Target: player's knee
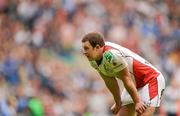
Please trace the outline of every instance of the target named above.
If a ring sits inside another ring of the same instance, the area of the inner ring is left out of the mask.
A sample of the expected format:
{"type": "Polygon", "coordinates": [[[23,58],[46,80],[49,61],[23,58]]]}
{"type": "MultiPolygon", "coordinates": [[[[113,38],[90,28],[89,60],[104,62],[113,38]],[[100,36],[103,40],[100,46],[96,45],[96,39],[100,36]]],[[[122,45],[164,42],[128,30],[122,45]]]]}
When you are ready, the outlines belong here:
{"type": "Polygon", "coordinates": [[[121,107],[121,108],[118,116],[135,116],[135,109],[134,104],[129,104],[127,105],[121,107]]]}
{"type": "Polygon", "coordinates": [[[153,116],[155,109],[155,107],[148,107],[145,111],[141,116],[153,116]]]}

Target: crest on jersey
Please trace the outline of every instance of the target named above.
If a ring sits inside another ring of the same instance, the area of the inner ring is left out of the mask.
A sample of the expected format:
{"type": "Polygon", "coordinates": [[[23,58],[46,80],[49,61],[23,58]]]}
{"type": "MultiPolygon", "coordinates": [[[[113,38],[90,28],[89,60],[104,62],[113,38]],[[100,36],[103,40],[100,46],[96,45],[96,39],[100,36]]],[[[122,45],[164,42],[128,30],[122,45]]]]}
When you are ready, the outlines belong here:
{"type": "Polygon", "coordinates": [[[109,51],[107,52],[105,52],[104,55],[105,59],[110,63],[111,62],[113,58],[113,54],[109,51]]]}

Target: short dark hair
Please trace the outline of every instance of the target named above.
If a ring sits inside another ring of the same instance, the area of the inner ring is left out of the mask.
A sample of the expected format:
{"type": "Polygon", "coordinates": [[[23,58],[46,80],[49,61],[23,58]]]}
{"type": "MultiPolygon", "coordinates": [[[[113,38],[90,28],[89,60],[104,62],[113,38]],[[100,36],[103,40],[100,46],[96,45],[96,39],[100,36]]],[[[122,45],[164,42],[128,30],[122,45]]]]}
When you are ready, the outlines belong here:
{"type": "Polygon", "coordinates": [[[92,32],[93,33],[89,33],[84,36],[82,40],[82,42],[84,42],[89,41],[89,42],[93,48],[97,46],[98,44],[101,48],[102,47],[105,45],[104,38],[100,33],[92,32]]]}

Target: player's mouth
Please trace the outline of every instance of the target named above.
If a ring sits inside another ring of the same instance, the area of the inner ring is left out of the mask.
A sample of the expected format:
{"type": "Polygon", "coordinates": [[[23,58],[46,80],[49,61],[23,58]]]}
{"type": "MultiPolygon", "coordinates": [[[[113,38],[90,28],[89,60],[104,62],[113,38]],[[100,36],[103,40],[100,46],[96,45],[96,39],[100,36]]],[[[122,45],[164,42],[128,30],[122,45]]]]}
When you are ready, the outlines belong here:
{"type": "Polygon", "coordinates": [[[89,58],[89,54],[88,56],[85,52],[84,55],[88,58],[89,58]]]}
{"type": "Polygon", "coordinates": [[[88,54],[84,53],[84,54],[90,61],[91,58],[88,54]]]}
{"type": "Polygon", "coordinates": [[[89,59],[91,57],[87,55],[85,56],[89,59]]]}
{"type": "Polygon", "coordinates": [[[85,56],[90,60],[92,58],[88,55],[85,56]]]}

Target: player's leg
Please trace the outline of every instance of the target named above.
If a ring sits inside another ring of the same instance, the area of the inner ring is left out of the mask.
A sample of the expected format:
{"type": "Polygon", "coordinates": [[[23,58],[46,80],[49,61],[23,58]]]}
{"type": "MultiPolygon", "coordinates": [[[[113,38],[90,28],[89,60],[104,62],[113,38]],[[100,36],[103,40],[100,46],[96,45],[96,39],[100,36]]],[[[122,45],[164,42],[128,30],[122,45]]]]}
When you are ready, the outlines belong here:
{"type": "Polygon", "coordinates": [[[155,107],[148,107],[145,111],[141,116],[153,116],[155,109],[155,107]]]}
{"type": "Polygon", "coordinates": [[[135,116],[135,107],[133,103],[130,104],[122,106],[117,116],[135,116]]]}
{"type": "MultiPolygon", "coordinates": [[[[127,104],[129,105],[122,106],[122,107],[119,112],[117,116],[136,116],[135,108],[134,104],[127,104]]],[[[141,116],[153,116],[155,109],[155,107],[148,107],[145,111],[141,116]]]]}
{"type": "MultiPolygon", "coordinates": [[[[165,81],[163,76],[162,75],[161,73],[157,78],[157,83],[158,87],[157,90],[158,88],[157,96],[150,100],[150,104],[147,102],[149,105],[149,106],[145,112],[144,112],[142,116],[153,116],[153,114],[155,111],[156,107],[159,107],[160,105],[162,95],[165,88],[165,81]]],[[[138,91],[140,95],[142,98],[143,99],[144,98],[143,102],[144,100],[145,102],[147,98],[145,97],[147,96],[144,96],[145,91],[147,94],[146,89],[146,87],[142,87],[144,88],[140,91],[138,91]]],[[[150,92],[149,94],[151,94],[150,92]]]]}
{"type": "Polygon", "coordinates": [[[121,92],[121,97],[122,105],[120,110],[118,114],[118,116],[135,116],[135,106],[131,97],[128,93],[126,89],[123,89],[122,94],[121,92]]]}
{"type": "MultiPolygon", "coordinates": [[[[155,107],[159,107],[161,99],[162,93],[165,87],[165,83],[164,79],[162,75],[159,75],[157,78],[157,90],[158,92],[155,91],[156,92],[157,95],[152,99],[150,99],[150,93],[151,95],[154,91],[151,92],[150,92],[151,87],[149,87],[149,84],[148,84],[143,87],[139,89],[138,88],[138,92],[142,100],[142,101],[146,102],[149,106],[147,110],[146,111],[143,116],[149,116],[153,115],[155,108],[155,107]]],[[[126,90],[125,89],[122,91],[121,98],[122,104],[122,108],[119,113],[120,113],[120,116],[127,116],[123,114],[131,113],[130,112],[130,111],[134,112],[135,108],[133,104],[132,105],[133,101],[132,99],[126,90]],[[127,105],[128,104],[130,105],[127,105]]],[[[129,114],[127,115],[129,116],[129,114]]]]}
{"type": "MultiPolygon", "coordinates": [[[[132,104],[130,104],[123,106],[122,107],[119,112],[117,116],[136,116],[135,108],[134,104],[130,103],[132,104]]],[[[153,116],[155,109],[155,107],[148,107],[145,111],[141,116],[153,116]]]]}

